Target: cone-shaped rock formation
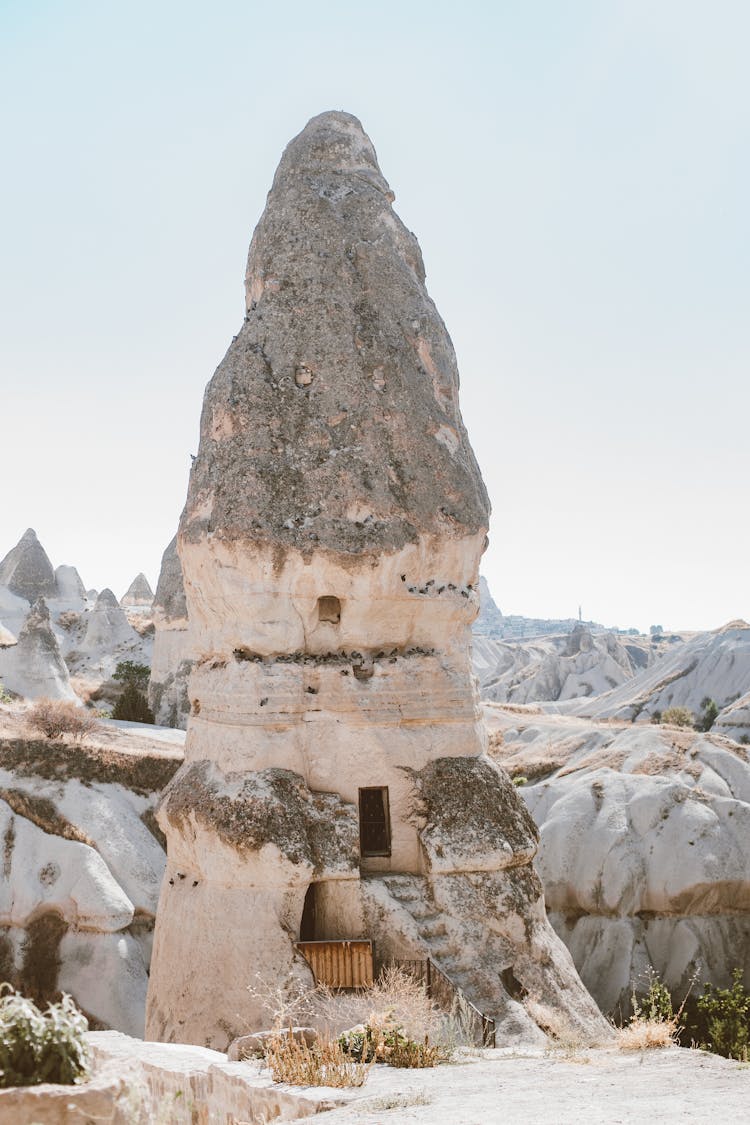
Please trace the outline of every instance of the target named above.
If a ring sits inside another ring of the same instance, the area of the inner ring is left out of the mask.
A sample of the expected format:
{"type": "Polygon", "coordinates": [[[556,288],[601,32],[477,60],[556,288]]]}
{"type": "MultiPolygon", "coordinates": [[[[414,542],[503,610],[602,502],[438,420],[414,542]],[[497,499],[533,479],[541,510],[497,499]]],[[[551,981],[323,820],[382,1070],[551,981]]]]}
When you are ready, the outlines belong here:
{"type": "Polygon", "coordinates": [[[54,597],[56,593],[55,573],[51,563],[34,530],[29,527],[17,544],[0,563],[0,585],[6,586],[12,593],[23,598],[32,603],[41,597],[54,597]]]}
{"type": "Polygon", "coordinates": [[[258,1027],[267,1017],[246,988],[257,973],[281,983],[288,973],[311,977],[296,940],[373,939],[381,957],[430,957],[499,1024],[502,1041],[539,1038],[550,1011],[580,1031],[602,1034],[602,1021],[545,916],[541,887],[532,868],[537,832],[510,782],[483,754],[485,735],[470,667],[470,628],[478,608],[478,568],[488,526],[488,499],[459,413],[457,365],[449,336],[426,290],[420,248],[391,208],[393,198],[360,122],[345,113],[316,116],[286,149],[251,245],[246,278],[247,318],[205,393],[199,448],[178,538],[191,631],[198,658],[190,683],[191,712],[184,765],[166,791],[159,817],[168,839],[169,862],[159,906],[149,991],[146,1036],[225,1046],[231,1035],[258,1027]]]}
{"type": "Polygon", "coordinates": [[[154,599],[154,594],[145,575],[142,572],[137,575],[120,601],[121,606],[126,607],[150,607],[154,599]]]}
{"type": "Polygon", "coordinates": [[[70,683],[69,674],[51,627],[49,610],[44,599],[39,598],[32,607],[19,634],[17,644],[0,652],[0,677],[7,688],[16,693],[29,699],[46,698],[72,700],[76,698],[70,683]]]}

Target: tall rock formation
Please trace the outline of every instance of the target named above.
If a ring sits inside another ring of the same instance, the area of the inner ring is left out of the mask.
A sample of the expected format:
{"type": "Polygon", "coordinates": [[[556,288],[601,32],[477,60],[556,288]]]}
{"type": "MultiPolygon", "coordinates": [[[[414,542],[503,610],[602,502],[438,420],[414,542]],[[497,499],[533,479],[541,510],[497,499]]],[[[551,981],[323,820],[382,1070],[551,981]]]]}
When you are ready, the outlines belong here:
{"type": "Polygon", "coordinates": [[[5,586],[14,594],[32,603],[41,597],[54,597],[56,593],[55,573],[51,563],[34,530],[29,527],[17,544],[0,563],[0,585],[5,586]]]}
{"type": "Polygon", "coordinates": [[[0,677],[7,688],[19,695],[29,699],[49,698],[75,701],[76,696],[72,688],[68,670],[51,627],[49,610],[44,599],[40,597],[31,608],[20,631],[17,644],[0,651],[0,677]]]}
{"type": "Polygon", "coordinates": [[[177,728],[186,728],[190,707],[188,692],[188,679],[193,666],[193,656],[182,572],[175,535],[162,555],[161,568],[153,603],[153,616],[155,632],[149,691],[149,703],[158,724],[177,728]]]}
{"type": "Polygon", "coordinates": [[[459,413],[456,359],[445,327],[427,293],[419,245],[391,208],[393,197],[359,121],[345,113],[316,116],[286,149],[251,244],[246,279],[247,317],[205,393],[200,442],[178,538],[191,631],[199,656],[191,678],[186,762],[165,792],[159,819],[168,837],[168,865],[158,911],[147,1015],[147,1036],[224,1047],[233,1035],[261,1025],[265,1015],[246,987],[258,972],[281,983],[287,974],[311,975],[295,947],[297,939],[373,938],[382,957],[431,956],[483,1010],[499,1019],[501,1041],[539,1038],[549,1010],[583,1032],[603,1034],[602,1020],[546,918],[540,884],[531,865],[537,838],[531,819],[506,776],[484,756],[485,736],[470,666],[471,624],[478,610],[478,563],[486,542],[489,502],[459,413]]]}
{"type": "Polygon", "coordinates": [[[493,636],[502,637],[503,631],[503,615],[494,600],[490,591],[489,586],[484,576],[480,575],[479,582],[479,589],[480,609],[473,626],[473,634],[483,636],[493,636]]]}
{"type": "Polygon", "coordinates": [[[76,567],[65,565],[60,565],[55,570],[56,597],[67,603],[65,608],[83,610],[87,596],[86,591],[76,567]]]}

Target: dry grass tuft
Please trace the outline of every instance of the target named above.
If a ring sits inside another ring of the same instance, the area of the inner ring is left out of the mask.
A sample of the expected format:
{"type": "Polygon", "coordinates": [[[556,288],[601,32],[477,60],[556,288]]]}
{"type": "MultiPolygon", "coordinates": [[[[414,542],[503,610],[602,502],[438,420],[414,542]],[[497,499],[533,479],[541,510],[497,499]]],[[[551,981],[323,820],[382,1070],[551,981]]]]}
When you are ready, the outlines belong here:
{"type": "Polygon", "coordinates": [[[64,733],[78,740],[97,729],[98,723],[93,715],[71,701],[41,699],[30,708],[26,715],[26,724],[50,739],[60,738],[64,733]]]}
{"type": "Polygon", "coordinates": [[[549,1052],[561,1054],[567,1061],[588,1062],[588,1057],[584,1054],[587,1050],[600,1044],[576,1029],[562,1013],[529,997],[524,1000],[524,1006],[533,1020],[550,1039],[549,1052]]]}
{"type": "Polygon", "coordinates": [[[627,1026],[617,1030],[617,1045],[620,1050],[629,1051],[664,1048],[674,1046],[680,1046],[678,1038],[680,1029],[676,1018],[667,1020],[653,1019],[647,1019],[642,1017],[632,1020],[627,1026]]]}
{"type": "Polygon", "coordinates": [[[288,1031],[281,1029],[268,1041],[266,1048],[266,1064],[271,1071],[274,1082],[285,1083],[298,1086],[361,1087],[366,1080],[372,1064],[356,1062],[346,1053],[338,1042],[329,1038],[320,1038],[309,1046],[303,1041],[297,1041],[290,1027],[288,1031]]]}
{"type": "Polygon", "coordinates": [[[377,1025],[399,1026],[406,1036],[415,1040],[423,1040],[426,1035],[435,1043],[443,1037],[445,1017],[426,993],[424,986],[399,968],[385,967],[371,988],[337,993],[321,984],[311,989],[292,975],[280,986],[275,982],[268,984],[259,975],[248,991],[261,1002],[271,1027],[287,1027],[292,1024],[303,1024],[314,1027],[324,1035],[335,1037],[356,1025],[363,1025],[374,1020],[377,1025]]]}

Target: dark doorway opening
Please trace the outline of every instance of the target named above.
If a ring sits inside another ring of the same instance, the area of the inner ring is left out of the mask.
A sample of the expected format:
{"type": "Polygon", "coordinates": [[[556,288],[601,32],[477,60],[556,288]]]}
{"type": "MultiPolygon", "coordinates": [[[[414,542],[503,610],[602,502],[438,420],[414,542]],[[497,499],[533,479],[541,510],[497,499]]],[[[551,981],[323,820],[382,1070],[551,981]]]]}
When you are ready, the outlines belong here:
{"type": "Polygon", "coordinates": [[[360,851],[362,856],[391,856],[391,838],[388,793],[387,787],[359,788],[360,851]]]}
{"type": "Polygon", "coordinates": [[[308,888],[305,897],[300,925],[300,941],[316,941],[316,884],[311,883],[308,888]]]}

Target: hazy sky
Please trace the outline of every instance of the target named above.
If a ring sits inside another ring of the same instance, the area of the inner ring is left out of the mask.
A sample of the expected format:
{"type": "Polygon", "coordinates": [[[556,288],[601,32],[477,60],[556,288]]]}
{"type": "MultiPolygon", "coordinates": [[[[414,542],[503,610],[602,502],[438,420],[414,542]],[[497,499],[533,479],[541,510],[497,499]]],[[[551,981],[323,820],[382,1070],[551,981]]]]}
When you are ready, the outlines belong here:
{"type": "Polygon", "coordinates": [[[246,250],[283,147],[312,115],[343,108],[360,116],[396,195],[396,208],[422,245],[430,291],[455,340],[462,380],[462,410],[493,501],[491,543],[483,568],[503,612],[545,616],[583,615],[623,627],[709,628],[750,613],[748,492],[750,391],[750,5],[744,0],[577,0],[316,2],[0,0],[0,375],[0,557],[31,524],[55,563],[74,563],[88,586],[111,585],[119,596],[141,568],[154,584],[162,550],[175,531],[197,442],[202,391],[242,321],[246,250]]]}

